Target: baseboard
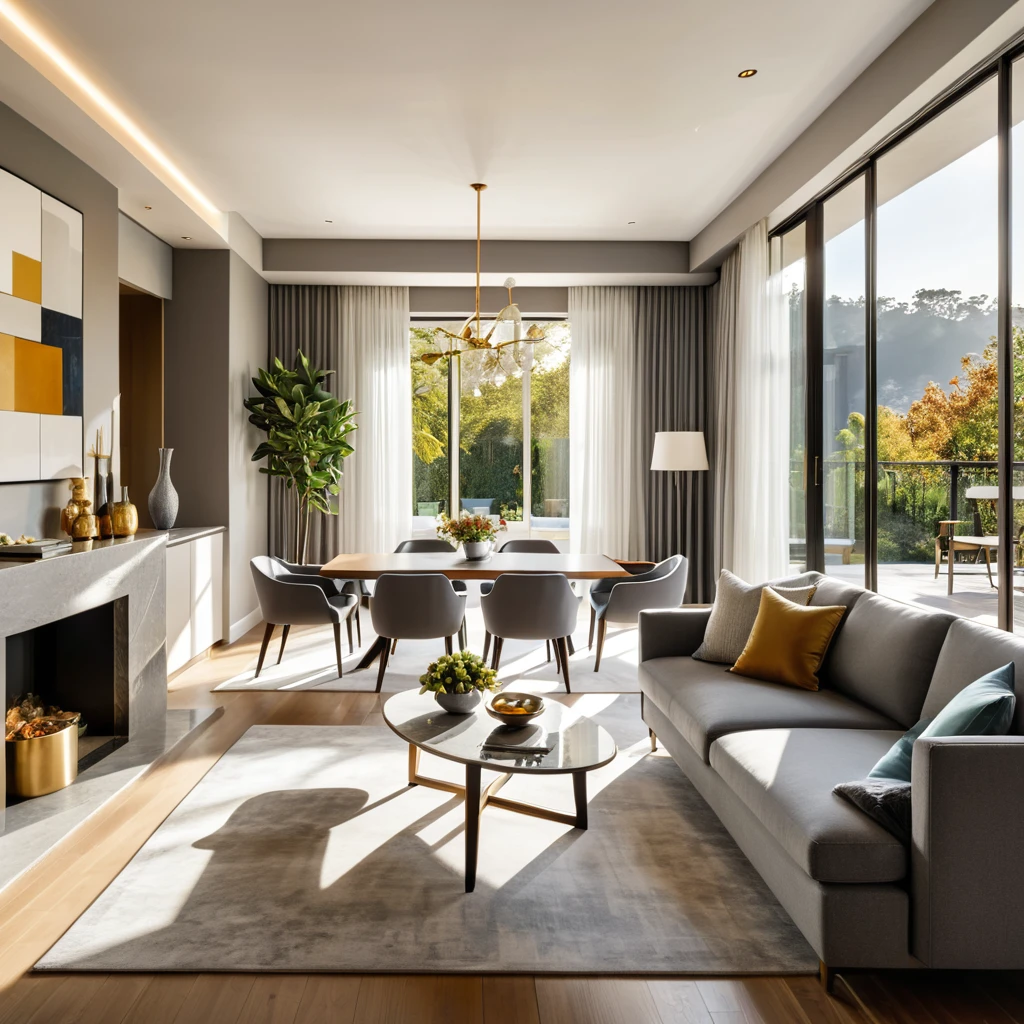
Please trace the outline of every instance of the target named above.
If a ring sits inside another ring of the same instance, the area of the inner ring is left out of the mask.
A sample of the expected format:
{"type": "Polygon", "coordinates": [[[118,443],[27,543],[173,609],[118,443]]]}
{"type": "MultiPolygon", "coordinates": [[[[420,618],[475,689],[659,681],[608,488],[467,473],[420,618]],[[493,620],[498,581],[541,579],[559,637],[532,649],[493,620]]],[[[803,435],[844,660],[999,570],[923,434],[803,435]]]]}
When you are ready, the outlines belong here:
{"type": "Polygon", "coordinates": [[[241,619],[231,624],[228,632],[227,643],[231,644],[235,642],[251,629],[262,621],[262,617],[260,609],[258,607],[252,611],[241,619]]]}

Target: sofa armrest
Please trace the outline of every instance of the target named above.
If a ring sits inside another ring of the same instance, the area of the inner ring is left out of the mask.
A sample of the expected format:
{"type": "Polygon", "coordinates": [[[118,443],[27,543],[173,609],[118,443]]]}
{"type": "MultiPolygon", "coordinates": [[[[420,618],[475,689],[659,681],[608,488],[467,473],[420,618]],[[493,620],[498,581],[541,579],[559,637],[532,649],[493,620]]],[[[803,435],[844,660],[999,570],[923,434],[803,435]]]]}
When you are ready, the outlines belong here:
{"type": "Polygon", "coordinates": [[[705,631],[711,612],[711,607],[701,608],[663,609],[640,611],[638,619],[639,641],[639,658],[641,662],[657,658],[692,655],[703,641],[705,631]]]}
{"type": "Polygon", "coordinates": [[[914,746],[912,774],[913,829],[911,886],[912,892],[912,953],[931,968],[1024,969],[1024,876],[1019,867],[1024,846],[1024,735],[983,737],[937,737],[918,740],[914,746]]]}

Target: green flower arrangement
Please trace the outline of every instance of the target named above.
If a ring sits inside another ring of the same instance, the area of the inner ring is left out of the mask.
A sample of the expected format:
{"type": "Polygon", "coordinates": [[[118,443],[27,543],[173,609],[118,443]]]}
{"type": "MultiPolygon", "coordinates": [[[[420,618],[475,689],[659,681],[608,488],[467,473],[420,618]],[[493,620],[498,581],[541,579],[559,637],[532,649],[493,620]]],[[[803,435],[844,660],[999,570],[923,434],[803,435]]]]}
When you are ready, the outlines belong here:
{"type": "Polygon", "coordinates": [[[426,673],[420,677],[421,694],[431,690],[436,693],[465,694],[475,691],[495,691],[500,685],[496,671],[487,667],[482,658],[467,649],[450,655],[444,655],[429,665],[426,673]]]}

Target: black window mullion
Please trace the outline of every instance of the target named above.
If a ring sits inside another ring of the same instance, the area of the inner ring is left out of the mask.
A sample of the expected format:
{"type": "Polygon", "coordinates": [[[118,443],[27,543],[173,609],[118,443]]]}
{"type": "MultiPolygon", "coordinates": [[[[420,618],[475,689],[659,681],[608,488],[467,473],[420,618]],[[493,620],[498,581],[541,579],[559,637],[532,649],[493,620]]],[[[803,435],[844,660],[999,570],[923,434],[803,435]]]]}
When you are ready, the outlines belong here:
{"type": "Polygon", "coordinates": [[[806,300],[805,321],[806,343],[806,438],[808,469],[806,493],[806,535],[807,568],[824,572],[823,441],[823,379],[824,289],[823,208],[819,202],[808,213],[806,224],[806,300]]]}
{"type": "Polygon", "coordinates": [[[877,538],[878,465],[877,428],[878,421],[877,388],[877,163],[873,158],[866,169],[865,178],[865,421],[864,481],[865,585],[871,591],[878,591],[877,538]]]}
{"type": "Polygon", "coordinates": [[[1006,630],[1013,630],[1013,535],[1014,523],[1013,480],[1014,454],[1014,355],[1012,334],[1011,281],[1012,241],[1011,233],[1012,195],[1011,97],[1012,67],[1009,55],[1004,55],[998,63],[998,297],[997,320],[998,410],[998,528],[1000,543],[997,555],[999,585],[998,596],[998,626],[1006,630]]]}

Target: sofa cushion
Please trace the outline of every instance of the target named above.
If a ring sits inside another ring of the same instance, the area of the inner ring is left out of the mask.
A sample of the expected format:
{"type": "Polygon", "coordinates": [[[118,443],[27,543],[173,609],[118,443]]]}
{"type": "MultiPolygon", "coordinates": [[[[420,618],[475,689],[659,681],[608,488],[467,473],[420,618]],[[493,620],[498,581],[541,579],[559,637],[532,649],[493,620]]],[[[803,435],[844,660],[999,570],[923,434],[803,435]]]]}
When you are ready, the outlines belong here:
{"type": "MultiPolygon", "coordinates": [[[[1024,680],[1024,637],[979,624],[966,619],[957,618],[950,627],[940,653],[921,713],[922,717],[934,717],[962,690],[982,675],[1010,662],[1014,663],[1017,680],[1024,680]]],[[[1018,700],[1013,723],[1009,729],[1012,734],[1024,734],[1024,700],[1018,700]]]]}
{"type": "MultiPolygon", "coordinates": [[[[898,724],[885,716],[834,691],[811,691],[733,675],[727,666],[697,661],[689,657],[668,657],[641,662],[638,672],[640,689],[675,726],[699,756],[707,763],[712,742],[721,736],[738,731],[787,727],[811,727],[845,729],[899,729],[898,724]]],[[[877,756],[865,769],[864,775],[877,760],[877,756]]]]}
{"type": "Polygon", "coordinates": [[[856,602],[838,631],[821,672],[822,685],[829,686],[873,708],[907,728],[918,721],[942,645],[953,619],[949,614],[922,611],[871,593],[864,593],[856,602]]]}
{"type": "Polygon", "coordinates": [[[861,597],[868,593],[861,587],[838,578],[816,573],[814,575],[815,593],[809,602],[811,606],[843,605],[850,609],[854,606],[861,597]]]}
{"type": "Polygon", "coordinates": [[[719,738],[711,746],[711,765],[733,792],[790,855],[812,878],[825,883],[886,883],[901,880],[907,873],[907,850],[892,834],[832,791],[841,782],[862,778],[900,735],[896,731],[856,729],[774,729],[736,733],[719,738]]]}

